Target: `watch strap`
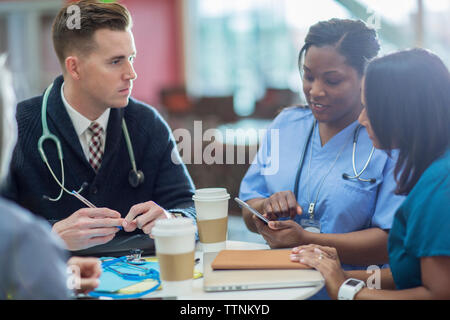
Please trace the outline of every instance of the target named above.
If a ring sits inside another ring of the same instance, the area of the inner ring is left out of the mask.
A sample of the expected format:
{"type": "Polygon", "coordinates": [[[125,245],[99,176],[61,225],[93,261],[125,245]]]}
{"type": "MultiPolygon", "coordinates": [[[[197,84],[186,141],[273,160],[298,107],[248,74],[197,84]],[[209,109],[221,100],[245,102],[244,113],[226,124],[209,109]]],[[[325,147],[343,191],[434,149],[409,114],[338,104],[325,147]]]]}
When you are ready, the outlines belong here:
{"type": "Polygon", "coordinates": [[[338,300],[353,300],[356,294],[365,287],[365,282],[361,280],[352,278],[348,278],[340,287],[338,293],[338,300]],[[355,285],[349,285],[349,283],[356,283],[354,282],[358,283],[355,285]]]}

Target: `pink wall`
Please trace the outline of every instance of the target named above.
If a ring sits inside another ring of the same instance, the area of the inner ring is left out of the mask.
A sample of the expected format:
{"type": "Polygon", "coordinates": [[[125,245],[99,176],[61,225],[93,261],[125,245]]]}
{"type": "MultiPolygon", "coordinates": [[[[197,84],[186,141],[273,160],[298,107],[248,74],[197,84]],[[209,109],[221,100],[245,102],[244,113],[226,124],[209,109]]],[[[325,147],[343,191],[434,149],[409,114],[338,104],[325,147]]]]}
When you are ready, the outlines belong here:
{"type": "Polygon", "coordinates": [[[182,50],[181,23],[181,0],[121,0],[120,3],[124,4],[129,10],[132,16],[134,25],[133,30],[137,51],[137,58],[135,61],[135,67],[138,77],[134,84],[133,97],[156,106],[158,102],[160,89],[166,86],[171,86],[183,83],[183,66],[182,62],[183,56],[182,50]]]}
{"type": "MultiPolygon", "coordinates": [[[[117,0],[128,8],[132,16],[134,25],[133,30],[138,55],[135,63],[135,67],[138,77],[134,84],[132,96],[157,107],[159,100],[159,92],[163,87],[180,85],[184,83],[183,51],[181,14],[182,0],[117,0]]],[[[51,59],[51,62],[43,64],[50,75],[44,82],[44,87],[56,75],[60,74],[59,66],[56,60],[56,55],[52,52],[47,52],[47,48],[54,49],[50,42],[50,26],[53,21],[46,21],[46,47],[43,54],[46,60],[51,59]]],[[[72,2],[73,0],[65,0],[72,2]]]]}

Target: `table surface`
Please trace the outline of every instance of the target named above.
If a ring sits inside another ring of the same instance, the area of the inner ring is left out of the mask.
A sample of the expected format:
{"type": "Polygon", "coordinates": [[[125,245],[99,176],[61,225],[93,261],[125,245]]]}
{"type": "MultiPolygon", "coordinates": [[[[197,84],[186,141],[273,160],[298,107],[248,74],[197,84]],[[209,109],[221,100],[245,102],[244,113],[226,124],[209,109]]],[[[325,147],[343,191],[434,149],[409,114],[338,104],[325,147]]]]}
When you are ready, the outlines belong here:
{"type": "MultiPolygon", "coordinates": [[[[203,278],[194,279],[192,283],[193,285],[192,292],[186,295],[181,295],[175,298],[181,300],[301,300],[309,298],[318,292],[324,285],[324,283],[318,286],[312,287],[287,288],[275,289],[231,291],[217,292],[207,292],[203,291],[203,278]]],[[[270,249],[268,245],[263,244],[228,240],[226,243],[226,249],[231,250],[247,250],[270,249]]],[[[201,272],[203,272],[203,253],[197,250],[195,253],[195,258],[200,258],[200,262],[196,265],[196,269],[201,272]]],[[[148,298],[168,297],[164,290],[164,289],[152,293],[146,296],[148,298]]]]}

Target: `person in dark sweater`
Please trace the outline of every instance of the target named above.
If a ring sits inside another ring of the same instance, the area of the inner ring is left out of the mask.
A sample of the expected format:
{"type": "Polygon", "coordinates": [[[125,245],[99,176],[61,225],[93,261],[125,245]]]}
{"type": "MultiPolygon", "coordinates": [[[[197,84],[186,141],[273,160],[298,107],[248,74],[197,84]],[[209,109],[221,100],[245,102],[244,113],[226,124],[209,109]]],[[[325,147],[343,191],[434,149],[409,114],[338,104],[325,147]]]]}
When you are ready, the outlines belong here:
{"type": "Polygon", "coordinates": [[[78,255],[102,253],[107,248],[111,251],[130,247],[148,249],[154,245],[149,236],[156,219],[171,218],[178,214],[195,219],[195,210],[193,204],[194,185],[185,167],[181,162],[170,128],[155,109],[130,97],[133,83],[137,76],[133,67],[136,50],[131,29],[131,17],[126,8],[118,3],[102,3],[95,1],[83,0],[65,5],[56,17],[52,30],[54,47],[61,64],[63,72],[46,91],[48,99],[45,105],[46,94],[19,103],[16,115],[19,133],[18,142],[13,155],[9,176],[3,191],[3,195],[51,222],[54,230],[64,241],[68,249],[78,255]],[[38,149],[38,141],[45,132],[46,123],[50,132],[60,141],[63,160],[58,157],[57,143],[48,138],[42,143],[43,155],[38,149]],[[78,28],[70,24],[69,5],[78,5],[81,24],[78,28]],[[71,193],[73,189],[96,207],[88,207],[71,193]],[[127,242],[130,238],[138,236],[140,242],[127,242]]]}

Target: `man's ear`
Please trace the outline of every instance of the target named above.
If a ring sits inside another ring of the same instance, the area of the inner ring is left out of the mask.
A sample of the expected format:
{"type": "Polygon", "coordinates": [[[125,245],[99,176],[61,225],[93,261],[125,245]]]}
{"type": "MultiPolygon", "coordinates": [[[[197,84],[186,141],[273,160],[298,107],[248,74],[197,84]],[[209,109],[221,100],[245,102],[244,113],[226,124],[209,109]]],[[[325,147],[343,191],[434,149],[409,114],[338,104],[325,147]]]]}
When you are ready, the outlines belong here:
{"type": "Polygon", "coordinates": [[[75,80],[80,80],[80,61],[78,57],[76,56],[68,56],[65,60],[65,68],[66,74],[75,80]]]}

